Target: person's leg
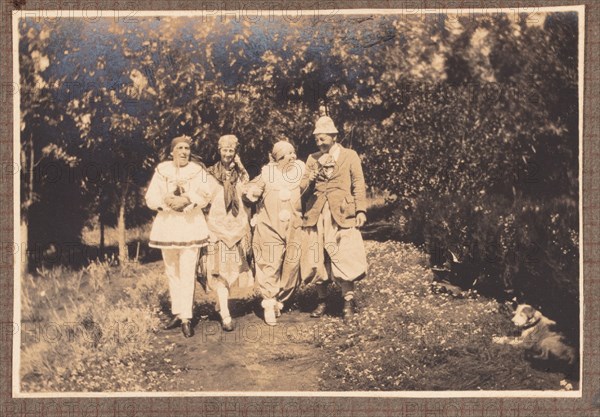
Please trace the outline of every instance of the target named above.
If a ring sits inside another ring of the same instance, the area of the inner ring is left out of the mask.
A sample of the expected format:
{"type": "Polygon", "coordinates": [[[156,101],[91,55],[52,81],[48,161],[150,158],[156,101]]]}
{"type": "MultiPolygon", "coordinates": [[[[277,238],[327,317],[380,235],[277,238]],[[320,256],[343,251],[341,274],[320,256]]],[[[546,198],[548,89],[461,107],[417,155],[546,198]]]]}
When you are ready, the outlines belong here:
{"type": "Polygon", "coordinates": [[[217,241],[217,255],[216,259],[218,263],[218,269],[220,278],[224,280],[227,284],[227,286],[233,286],[238,284],[237,282],[240,275],[242,261],[239,246],[238,248],[239,243],[229,248],[223,241],[217,241]]]}
{"type": "Polygon", "coordinates": [[[280,290],[280,277],[284,252],[284,244],[279,235],[261,224],[256,227],[255,231],[253,249],[254,247],[256,270],[256,278],[258,282],[261,295],[263,299],[261,305],[263,308],[265,322],[270,325],[276,325],[276,308],[278,305],[276,297],[280,290]]]}
{"type": "Polygon", "coordinates": [[[348,321],[353,316],[355,312],[354,289],[354,281],[341,281],[340,283],[342,291],[342,296],[344,300],[344,305],[342,313],[344,321],[348,321]]]}
{"type": "Polygon", "coordinates": [[[334,254],[330,252],[331,264],[331,272],[334,280],[343,282],[346,281],[355,281],[363,277],[367,271],[367,260],[362,237],[359,230],[355,228],[351,228],[345,229],[336,227],[335,238],[336,245],[334,254]]]}
{"type": "Polygon", "coordinates": [[[342,296],[345,301],[349,301],[354,299],[354,281],[341,281],[340,283],[342,294],[342,296]]]}
{"type": "Polygon", "coordinates": [[[207,261],[208,288],[216,293],[217,299],[215,310],[220,314],[223,329],[227,331],[233,330],[233,322],[231,318],[228,305],[229,293],[229,284],[224,277],[228,275],[226,262],[222,262],[223,248],[225,245],[220,241],[211,241],[208,252],[207,261]]]}
{"type": "Polygon", "coordinates": [[[317,307],[311,312],[310,317],[317,318],[322,317],[326,309],[326,305],[327,287],[331,279],[331,261],[329,251],[336,244],[330,240],[335,238],[335,232],[332,228],[332,221],[331,214],[328,203],[325,203],[317,224],[317,231],[319,236],[318,241],[318,262],[315,283],[316,281],[317,299],[317,307]]]}
{"type": "Polygon", "coordinates": [[[343,316],[344,320],[349,320],[355,312],[355,281],[365,276],[367,268],[366,256],[361,235],[357,228],[343,229],[336,227],[336,237],[335,239],[338,244],[336,248],[337,252],[331,255],[332,260],[331,265],[333,279],[340,284],[344,301],[343,316]]]}
{"type": "Polygon", "coordinates": [[[323,316],[326,310],[326,304],[327,290],[328,282],[321,282],[316,284],[317,296],[317,305],[315,309],[310,313],[310,317],[315,318],[319,318],[323,316]]]}
{"type": "Polygon", "coordinates": [[[229,294],[229,290],[227,284],[221,279],[217,279],[215,284],[215,288],[217,296],[217,300],[219,313],[221,317],[223,329],[229,331],[233,330],[233,322],[230,313],[228,304],[229,294]]]}
{"type": "Polygon", "coordinates": [[[180,249],[179,265],[180,277],[179,296],[180,314],[181,320],[191,320],[193,316],[193,306],[196,271],[196,267],[199,248],[180,249]]]}
{"type": "Polygon", "coordinates": [[[283,307],[283,302],[288,301],[301,285],[300,271],[301,249],[301,244],[302,228],[296,227],[292,224],[285,243],[285,250],[282,262],[279,286],[279,291],[275,297],[280,305],[279,310],[283,307]]]}
{"type": "Polygon", "coordinates": [[[253,249],[255,258],[256,274],[256,279],[259,285],[260,292],[263,298],[274,298],[279,291],[280,287],[279,283],[284,249],[284,245],[279,235],[273,232],[269,233],[269,231],[257,225],[253,242],[253,249]]]}
{"type": "Polygon", "coordinates": [[[179,286],[179,252],[175,249],[162,249],[162,255],[165,267],[165,274],[167,275],[169,288],[169,292],[171,303],[171,312],[173,316],[179,318],[181,312],[177,297],[179,286]]]}
{"type": "Polygon", "coordinates": [[[166,327],[173,328],[181,324],[184,336],[189,337],[193,336],[193,331],[189,322],[192,317],[192,313],[193,295],[195,279],[195,268],[197,259],[198,249],[194,248],[192,249],[169,249],[163,251],[163,257],[165,260],[166,270],[169,277],[169,282],[172,310],[174,317],[166,327]]]}

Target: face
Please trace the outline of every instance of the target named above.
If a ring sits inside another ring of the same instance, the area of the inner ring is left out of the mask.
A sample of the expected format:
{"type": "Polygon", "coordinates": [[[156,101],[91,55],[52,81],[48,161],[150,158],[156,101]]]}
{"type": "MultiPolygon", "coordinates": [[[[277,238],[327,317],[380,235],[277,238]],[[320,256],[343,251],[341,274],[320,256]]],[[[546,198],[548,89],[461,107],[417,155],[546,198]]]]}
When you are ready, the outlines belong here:
{"type": "Polygon", "coordinates": [[[235,148],[229,147],[224,147],[219,149],[221,160],[223,164],[227,166],[232,163],[236,154],[236,152],[235,148]]]}
{"type": "Polygon", "coordinates": [[[526,325],[529,320],[533,318],[534,314],[534,310],[531,306],[524,304],[519,305],[512,319],[512,321],[516,326],[520,327],[526,325]]]}
{"type": "Polygon", "coordinates": [[[279,165],[284,167],[287,166],[296,160],[297,157],[295,151],[290,151],[289,153],[285,155],[281,158],[278,160],[279,165]]]}
{"type": "Polygon", "coordinates": [[[336,137],[334,135],[326,134],[322,134],[317,134],[315,137],[316,143],[321,152],[328,152],[333,145],[334,145],[336,141],[336,137]]]}
{"type": "Polygon", "coordinates": [[[171,153],[174,161],[180,166],[184,166],[188,164],[190,159],[190,148],[189,144],[183,142],[176,145],[171,153]]]}

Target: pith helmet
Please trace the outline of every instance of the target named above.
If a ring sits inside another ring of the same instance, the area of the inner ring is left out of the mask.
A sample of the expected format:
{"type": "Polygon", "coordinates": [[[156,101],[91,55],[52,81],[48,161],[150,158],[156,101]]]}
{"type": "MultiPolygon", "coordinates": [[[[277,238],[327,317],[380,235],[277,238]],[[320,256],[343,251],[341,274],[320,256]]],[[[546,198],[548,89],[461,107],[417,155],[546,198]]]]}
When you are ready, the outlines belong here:
{"type": "Polygon", "coordinates": [[[335,126],[333,121],[330,117],[326,116],[321,116],[317,121],[315,125],[315,129],[312,133],[316,135],[319,134],[335,134],[339,133],[335,126]]]}

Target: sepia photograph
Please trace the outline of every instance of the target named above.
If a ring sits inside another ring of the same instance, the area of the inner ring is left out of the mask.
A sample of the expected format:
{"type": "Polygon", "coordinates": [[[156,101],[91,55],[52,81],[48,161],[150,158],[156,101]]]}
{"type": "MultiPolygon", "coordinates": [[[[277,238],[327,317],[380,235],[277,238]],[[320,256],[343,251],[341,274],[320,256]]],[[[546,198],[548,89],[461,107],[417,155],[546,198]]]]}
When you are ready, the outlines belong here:
{"type": "Polygon", "coordinates": [[[581,397],[583,336],[582,203],[583,40],[585,13],[583,5],[547,8],[413,10],[397,9],[211,10],[177,11],[41,10],[13,15],[14,121],[15,215],[13,395],[17,397],[127,395],[417,396],[581,397]]]}

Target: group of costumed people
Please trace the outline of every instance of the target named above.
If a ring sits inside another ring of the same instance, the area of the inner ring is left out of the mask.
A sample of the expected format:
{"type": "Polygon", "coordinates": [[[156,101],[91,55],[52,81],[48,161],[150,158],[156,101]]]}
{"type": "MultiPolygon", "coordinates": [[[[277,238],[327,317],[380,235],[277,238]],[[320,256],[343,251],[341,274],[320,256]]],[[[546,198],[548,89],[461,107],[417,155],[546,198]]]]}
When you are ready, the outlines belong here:
{"type": "Polygon", "coordinates": [[[149,246],[161,249],[169,286],[172,316],[165,329],[180,327],[185,338],[194,335],[192,322],[195,283],[198,276],[206,291],[215,291],[223,331],[231,331],[235,329],[228,305],[231,287],[252,287],[257,285],[261,295],[265,324],[276,325],[285,303],[303,283],[315,283],[317,290],[317,306],[309,315],[317,319],[325,314],[328,283],[333,281],[340,285],[344,300],[343,317],[347,321],[355,312],[354,285],[367,274],[367,264],[363,241],[359,229],[366,221],[366,188],[360,159],[355,151],[345,148],[337,142],[338,132],[331,117],[323,116],[317,120],[313,134],[319,151],[310,155],[305,163],[297,159],[294,146],[286,140],[276,141],[270,154],[271,162],[262,167],[260,174],[251,180],[238,154],[239,142],[235,135],[223,135],[218,142],[220,161],[208,168],[191,160],[191,138],[184,136],[173,138],[170,147],[171,160],[160,163],[156,168],[146,194],[146,205],[157,212],[150,234],[149,246]],[[250,219],[251,207],[255,205],[255,214],[250,219]]]}

